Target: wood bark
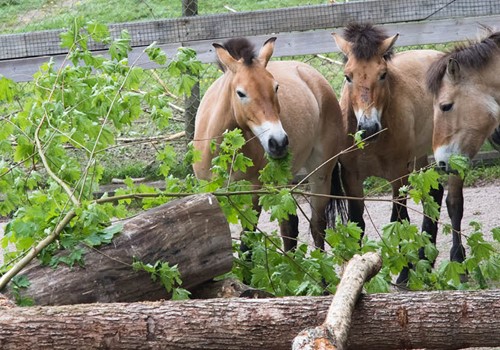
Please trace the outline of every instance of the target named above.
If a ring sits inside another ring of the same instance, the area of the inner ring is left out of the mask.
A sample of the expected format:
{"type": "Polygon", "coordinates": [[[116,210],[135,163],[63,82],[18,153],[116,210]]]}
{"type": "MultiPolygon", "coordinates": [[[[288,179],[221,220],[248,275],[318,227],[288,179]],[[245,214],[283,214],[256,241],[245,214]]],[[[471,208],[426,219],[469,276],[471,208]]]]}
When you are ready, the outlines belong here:
{"type": "MultiPolygon", "coordinates": [[[[20,308],[0,308],[0,349],[10,350],[35,348],[40,349],[254,349],[290,350],[293,339],[300,330],[322,323],[325,318],[333,297],[295,297],[264,299],[221,299],[132,303],[90,304],[20,308]]],[[[362,295],[356,306],[348,339],[348,349],[362,350],[367,349],[457,349],[469,347],[491,347],[500,345],[500,290],[428,292],[362,295]]]]}
{"type": "Polygon", "coordinates": [[[85,267],[76,266],[72,268],[61,265],[55,269],[34,262],[20,273],[28,277],[32,285],[22,294],[33,298],[37,305],[55,305],[100,302],[125,302],[166,299],[168,296],[163,286],[151,280],[151,275],[141,271],[134,271],[131,266],[134,257],[142,262],[153,264],[159,260],[168,262],[170,266],[177,265],[183,282],[182,287],[189,289],[231,270],[233,261],[231,236],[229,225],[214,195],[203,194],[191,196],[173,201],[142,213],[124,223],[123,231],[109,244],[96,250],[88,248],[84,258],[85,267]]]}
{"type": "Polygon", "coordinates": [[[352,315],[357,301],[365,283],[379,272],[382,266],[382,260],[379,254],[372,252],[361,255],[355,255],[348,263],[328,311],[325,322],[320,326],[301,331],[293,341],[293,350],[342,350],[346,348],[347,341],[350,328],[352,315]]]}

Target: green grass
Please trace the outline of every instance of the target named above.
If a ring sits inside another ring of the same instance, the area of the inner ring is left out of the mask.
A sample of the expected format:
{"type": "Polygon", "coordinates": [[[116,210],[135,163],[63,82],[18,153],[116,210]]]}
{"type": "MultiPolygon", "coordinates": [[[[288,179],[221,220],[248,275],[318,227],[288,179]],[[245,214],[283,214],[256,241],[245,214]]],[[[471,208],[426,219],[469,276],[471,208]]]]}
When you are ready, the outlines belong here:
{"type": "MultiPolygon", "coordinates": [[[[81,16],[88,20],[106,24],[180,17],[182,13],[182,0],[0,0],[0,34],[65,28],[72,17],[81,16]]],[[[220,0],[198,0],[198,13],[202,15],[231,12],[232,9],[240,12],[247,11],[291,7],[296,6],[325,4],[329,0],[282,0],[278,1],[268,0],[249,1],[243,0],[224,1],[220,0]]]]}

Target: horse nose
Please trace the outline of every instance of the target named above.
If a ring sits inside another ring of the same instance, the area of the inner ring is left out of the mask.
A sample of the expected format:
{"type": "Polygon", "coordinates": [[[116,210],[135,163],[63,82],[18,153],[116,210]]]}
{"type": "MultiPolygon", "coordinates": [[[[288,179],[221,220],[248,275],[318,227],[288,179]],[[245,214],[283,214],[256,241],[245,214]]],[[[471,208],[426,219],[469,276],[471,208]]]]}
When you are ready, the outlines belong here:
{"type": "MultiPolygon", "coordinates": [[[[362,136],[364,138],[370,137],[380,131],[380,126],[378,123],[374,123],[369,125],[366,124],[362,125],[358,125],[358,131],[363,130],[364,132],[362,136]]],[[[375,139],[375,137],[372,137],[372,139],[375,139]]]]}
{"type": "Polygon", "coordinates": [[[444,161],[439,161],[437,164],[438,169],[443,171],[447,171],[447,163],[444,161]]]}
{"type": "Polygon", "coordinates": [[[288,151],[288,147],[289,143],[288,136],[285,134],[282,138],[278,139],[274,137],[271,137],[268,142],[269,155],[273,158],[280,158],[285,157],[288,151]]]}

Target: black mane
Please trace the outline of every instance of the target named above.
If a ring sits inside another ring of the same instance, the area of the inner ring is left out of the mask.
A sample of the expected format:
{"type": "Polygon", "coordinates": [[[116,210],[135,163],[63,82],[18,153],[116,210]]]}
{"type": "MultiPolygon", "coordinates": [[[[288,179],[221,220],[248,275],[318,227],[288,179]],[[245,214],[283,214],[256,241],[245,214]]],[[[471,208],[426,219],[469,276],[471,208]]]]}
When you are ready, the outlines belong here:
{"type": "MultiPolygon", "coordinates": [[[[242,59],[245,65],[251,65],[253,61],[256,56],[255,48],[253,44],[249,40],[245,38],[234,38],[228,40],[222,45],[228,52],[231,56],[237,60],[242,59]]],[[[221,67],[222,71],[224,67],[219,63],[221,67]]]]}
{"type": "Polygon", "coordinates": [[[500,31],[494,32],[489,28],[485,28],[488,35],[481,40],[474,42],[470,41],[459,44],[431,65],[427,75],[426,81],[429,91],[435,95],[438,93],[449,61],[453,59],[461,66],[467,69],[480,69],[485,66],[494,55],[500,54],[500,31]]]}
{"type": "MultiPolygon", "coordinates": [[[[370,24],[351,23],[347,25],[343,35],[344,39],[351,43],[352,53],[356,59],[368,60],[378,55],[379,48],[383,41],[389,37],[384,30],[377,28],[370,24]]],[[[384,56],[387,61],[392,57],[393,51],[389,50],[384,56]]]]}

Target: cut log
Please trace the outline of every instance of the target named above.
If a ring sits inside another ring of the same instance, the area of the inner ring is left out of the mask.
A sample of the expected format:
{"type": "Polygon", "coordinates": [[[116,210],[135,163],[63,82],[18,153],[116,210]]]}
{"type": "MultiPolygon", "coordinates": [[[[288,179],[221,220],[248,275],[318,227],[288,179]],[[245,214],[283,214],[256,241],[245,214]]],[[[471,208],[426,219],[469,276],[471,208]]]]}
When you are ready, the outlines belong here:
{"type": "MultiPolygon", "coordinates": [[[[138,303],[89,304],[22,308],[0,308],[0,349],[25,349],[217,349],[233,350],[240,349],[290,349],[294,338],[301,330],[321,323],[325,318],[333,297],[289,297],[266,299],[219,299],[138,303]]],[[[479,291],[427,292],[362,295],[355,308],[348,340],[348,349],[364,350],[419,349],[457,349],[471,347],[491,347],[500,345],[500,290],[479,291]]]]}
{"type": "Polygon", "coordinates": [[[347,346],[347,342],[352,316],[356,303],[365,283],[379,272],[382,266],[382,260],[379,254],[372,252],[361,255],[355,255],[348,263],[328,311],[325,322],[320,326],[303,330],[294,340],[292,350],[344,350],[347,346]]]}
{"type": "Polygon", "coordinates": [[[84,258],[85,267],[76,266],[72,268],[61,266],[54,270],[35,261],[20,273],[27,276],[32,284],[22,295],[33,298],[37,305],[55,305],[100,302],[127,302],[149,300],[158,300],[168,298],[166,291],[158,282],[152,282],[151,277],[147,272],[135,271],[131,267],[134,257],[142,262],[153,264],[159,260],[168,262],[170,266],[177,265],[183,282],[182,288],[189,289],[231,270],[233,258],[230,227],[214,195],[204,194],[191,196],[173,201],[142,213],[124,223],[123,231],[108,245],[102,247],[97,250],[89,248],[84,258]]]}

